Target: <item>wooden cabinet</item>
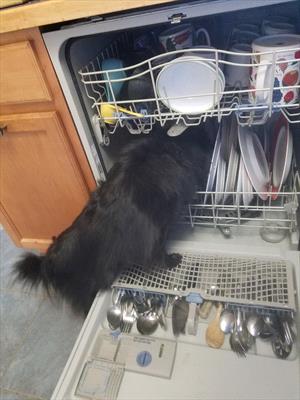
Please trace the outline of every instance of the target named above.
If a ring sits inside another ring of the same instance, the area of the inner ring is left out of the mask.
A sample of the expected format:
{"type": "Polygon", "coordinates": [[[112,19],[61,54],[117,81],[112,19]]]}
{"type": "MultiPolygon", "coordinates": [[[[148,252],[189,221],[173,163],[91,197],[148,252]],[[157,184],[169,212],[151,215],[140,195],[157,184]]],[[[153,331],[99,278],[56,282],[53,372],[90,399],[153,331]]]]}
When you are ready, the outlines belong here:
{"type": "Polygon", "coordinates": [[[0,104],[15,104],[27,102],[51,101],[51,96],[37,59],[29,41],[22,42],[0,46],[0,85],[1,89],[0,96],[0,104]]]}
{"type": "Polygon", "coordinates": [[[28,248],[46,249],[54,237],[70,225],[88,200],[90,192],[96,185],[75,128],[39,32],[35,29],[0,36],[0,168],[0,220],[17,245],[28,248]]]}

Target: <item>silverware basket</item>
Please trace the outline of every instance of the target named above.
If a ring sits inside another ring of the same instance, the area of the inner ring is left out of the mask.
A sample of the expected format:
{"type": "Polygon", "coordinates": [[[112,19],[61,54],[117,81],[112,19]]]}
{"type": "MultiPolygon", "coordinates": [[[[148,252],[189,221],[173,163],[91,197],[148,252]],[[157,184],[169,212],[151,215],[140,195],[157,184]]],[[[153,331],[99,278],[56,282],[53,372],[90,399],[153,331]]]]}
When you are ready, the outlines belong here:
{"type": "Polygon", "coordinates": [[[175,269],[158,268],[148,273],[138,266],[132,266],[118,277],[112,287],[141,292],[150,292],[176,296],[190,296],[199,302],[203,299],[231,304],[248,306],[258,308],[263,308],[290,311],[296,311],[294,278],[292,264],[285,260],[272,258],[231,256],[225,255],[217,255],[206,253],[191,253],[187,252],[182,254],[182,261],[175,269]]]}

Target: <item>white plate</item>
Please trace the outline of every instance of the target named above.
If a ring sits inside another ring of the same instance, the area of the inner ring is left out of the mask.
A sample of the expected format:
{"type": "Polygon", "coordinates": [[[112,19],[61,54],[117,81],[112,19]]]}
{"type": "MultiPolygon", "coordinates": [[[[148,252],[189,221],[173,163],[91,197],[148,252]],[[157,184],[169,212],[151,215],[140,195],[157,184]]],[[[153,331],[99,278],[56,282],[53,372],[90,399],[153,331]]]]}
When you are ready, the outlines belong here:
{"type": "MultiPolygon", "coordinates": [[[[220,128],[219,128],[215,143],[209,171],[207,183],[206,188],[206,192],[211,192],[213,188],[214,183],[217,169],[221,143],[220,128]]],[[[208,193],[206,193],[204,199],[204,204],[206,204],[208,195],[208,193]]]]}
{"type": "Polygon", "coordinates": [[[289,174],[291,167],[293,151],[293,138],[292,134],[288,128],[289,132],[288,139],[288,153],[286,158],[285,171],[284,169],[283,179],[281,184],[284,184],[289,174]]]}
{"type": "MultiPolygon", "coordinates": [[[[224,152],[223,157],[228,162],[227,175],[226,177],[225,192],[233,192],[235,188],[235,184],[237,179],[237,174],[239,162],[239,155],[236,148],[237,140],[237,124],[235,116],[230,116],[227,120],[227,129],[223,133],[225,137],[222,136],[222,144],[224,144],[223,149],[224,152]]],[[[225,193],[224,198],[224,203],[230,194],[225,193]]]]}
{"type": "Polygon", "coordinates": [[[240,199],[242,191],[242,176],[243,170],[241,166],[241,165],[243,162],[242,157],[239,157],[239,162],[238,171],[237,175],[238,175],[237,179],[236,190],[237,194],[236,195],[236,204],[241,204],[240,199]]]}
{"type": "Polygon", "coordinates": [[[241,158],[240,166],[241,174],[241,180],[242,190],[243,202],[246,207],[250,204],[254,196],[253,193],[253,187],[250,180],[245,167],[242,157],[241,158]]]}
{"type": "Polygon", "coordinates": [[[224,91],[224,83],[222,79],[210,62],[201,61],[196,57],[194,59],[187,55],[187,59],[184,57],[174,60],[164,67],[157,76],[156,85],[157,92],[163,104],[173,111],[189,115],[196,115],[207,111],[214,108],[221,99],[222,93],[218,97],[213,94],[215,91],[215,82],[217,79],[218,88],[220,93],[224,91]],[[198,95],[200,97],[189,97],[198,95]]]}
{"type": "Polygon", "coordinates": [[[268,165],[264,151],[257,135],[253,132],[247,127],[238,126],[238,135],[240,147],[241,152],[244,163],[244,165],[252,185],[262,200],[267,200],[268,194],[263,192],[268,192],[268,189],[270,181],[270,175],[268,165]]]}
{"type": "Polygon", "coordinates": [[[221,144],[221,148],[220,152],[225,161],[228,162],[229,160],[231,149],[232,144],[236,147],[237,143],[237,121],[235,116],[231,114],[231,116],[223,118],[222,117],[221,128],[222,139],[221,144]]]}
{"type": "Polygon", "coordinates": [[[230,146],[229,142],[230,130],[231,122],[229,117],[223,117],[221,123],[221,128],[220,126],[221,132],[221,142],[220,155],[224,160],[228,161],[230,154],[230,146]]]}
{"type": "Polygon", "coordinates": [[[288,121],[284,117],[280,117],[276,125],[275,130],[276,142],[273,161],[272,163],[273,177],[272,175],[273,186],[272,191],[275,192],[272,196],[273,201],[278,197],[278,193],[286,180],[290,170],[292,158],[293,148],[293,143],[292,134],[290,133],[288,121]]]}
{"type": "Polygon", "coordinates": [[[172,60],[172,62],[176,62],[176,61],[185,59],[188,60],[195,60],[207,62],[209,64],[216,70],[219,76],[219,79],[223,82],[225,87],[225,76],[221,68],[223,64],[219,64],[217,68],[215,57],[215,53],[203,52],[196,52],[190,51],[192,52],[184,53],[186,55],[179,57],[181,58],[177,58],[177,60],[172,60]]]}
{"type": "Polygon", "coordinates": [[[222,202],[224,195],[224,191],[226,175],[226,162],[222,159],[224,158],[220,157],[218,163],[217,173],[216,182],[215,192],[220,192],[215,194],[215,200],[216,204],[218,204],[222,202]]]}
{"type": "Polygon", "coordinates": [[[230,194],[226,192],[234,192],[235,188],[235,184],[237,179],[237,174],[239,162],[239,155],[235,148],[234,144],[232,144],[230,154],[228,165],[226,180],[225,188],[224,201],[225,202],[230,194]]]}

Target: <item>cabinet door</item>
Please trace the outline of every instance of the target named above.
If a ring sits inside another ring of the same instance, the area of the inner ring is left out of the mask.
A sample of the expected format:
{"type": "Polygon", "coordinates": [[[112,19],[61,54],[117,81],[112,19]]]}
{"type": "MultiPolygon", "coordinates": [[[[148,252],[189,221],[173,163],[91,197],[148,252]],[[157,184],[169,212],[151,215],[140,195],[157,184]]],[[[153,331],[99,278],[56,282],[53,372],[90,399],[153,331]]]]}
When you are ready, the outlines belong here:
{"type": "Polygon", "coordinates": [[[3,133],[0,139],[1,180],[0,185],[0,203],[4,224],[19,244],[24,247],[46,249],[51,242],[52,237],[57,235],[68,226],[80,212],[88,199],[89,193],[64,131],[64,128],[56,112],[38,113],[0,116],[0,123],[3,133]]]}
{"type": "Polygon", "coordinates": [[[24,41],[22,42],[14,43],[0,46],[0,104],[3,105],[24,103],[31,102],[46,102],[51,100],[51,96],[38,61],[36,57],[29,41],[24,41]]]}

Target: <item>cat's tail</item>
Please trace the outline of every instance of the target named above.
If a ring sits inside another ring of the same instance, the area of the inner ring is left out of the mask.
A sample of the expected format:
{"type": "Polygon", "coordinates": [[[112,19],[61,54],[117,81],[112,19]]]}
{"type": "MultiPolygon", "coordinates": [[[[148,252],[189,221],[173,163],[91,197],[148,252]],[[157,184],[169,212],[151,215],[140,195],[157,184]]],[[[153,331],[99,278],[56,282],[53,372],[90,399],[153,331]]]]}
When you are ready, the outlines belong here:
{"type": "Polygon", "coordinates": [[[37,255],[32,253],[28,253],[23,256],[24,257],[14,265],[14,269],[15,279],[29,285],[32,287],[40,286],[38,285],[41,284],[48,290],[50,283],[45,273],[43,263],[44,265],[45,255],[37,255]]]}
{"type": "Polygon", "coordinates": [[[79,238],[74,229],[68,229],[56,239],[50,247],[45,255],[38,255],[31,253],[25,254],[14,266],[14,282],[20,282],[32,288],[43,287],[47,292],[50,297],[60,298],[68,302],[76,313],[82,313],[87,314],[96,294],[99,289],[105,287],[104,283],[98,284],[94,276],[93,270],[95,261],[95,256],[89,257],[91,250],[86,248],[80,244],[79,238]]]}

